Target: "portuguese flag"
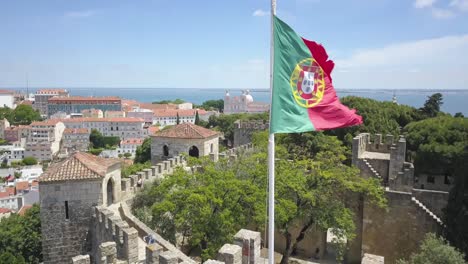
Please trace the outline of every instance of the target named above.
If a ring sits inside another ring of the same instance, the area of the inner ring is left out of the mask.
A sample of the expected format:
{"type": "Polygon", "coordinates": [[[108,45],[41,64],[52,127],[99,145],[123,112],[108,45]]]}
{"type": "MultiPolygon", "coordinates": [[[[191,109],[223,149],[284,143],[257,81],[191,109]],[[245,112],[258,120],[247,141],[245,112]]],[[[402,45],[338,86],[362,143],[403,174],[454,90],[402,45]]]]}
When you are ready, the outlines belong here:
{"type": "Polygon", "coordinates": [[[299,36],[284,22],[274,16],[274,51],[273,84],[270,127],[270,133],[287,133],[326,130],[362,124],[362,117],[358,115],[352,110],[340,103],[332,84],[331,73],[334,67],[333,61],[328,60],[328,56],[323,46],[315,42],[304,39],[299,36]]]}

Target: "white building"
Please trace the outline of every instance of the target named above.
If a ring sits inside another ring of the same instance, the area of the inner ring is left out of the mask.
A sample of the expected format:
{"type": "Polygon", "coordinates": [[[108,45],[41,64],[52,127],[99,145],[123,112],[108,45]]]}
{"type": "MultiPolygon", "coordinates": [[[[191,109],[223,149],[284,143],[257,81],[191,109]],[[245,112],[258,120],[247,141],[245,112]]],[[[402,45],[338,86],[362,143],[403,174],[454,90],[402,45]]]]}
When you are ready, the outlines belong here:
{"type": "Polygon", "coordinates": [[[4,134],[6,128],[10,127],[10,124],[6,118],[2,119],[4,120],[0,120],[0,137],[1,139],[5,139],[5,132],[4,134]]]}
{"type": "Polygon", "coordinates": [[[89,139],[90,135],[90,130],[85,128],[66,128],[64,131],[62,140],[61,149],[61,153],[68,155],[68,154],[73,153],[77,151],[83,151],[81,152],[87,151],[90,143],[89,139]]]}
{"type": "Polygon", "coordinates": [[[154,110],[153,124],[161,126],[176,125],[177,123],[177,116],[179,116],[179,123],[190,123],[195,124],[196,113],[198,113],[200,120],[208,121],[209,116],[217,114],[215,111],[206,111],[202,109],[191,109],[187,110],[177,109],[165,109],[161,110],[154,110]]]}
{"type": "Polygon", "coordinates": [[[239,113],[261,113],[269,111],[269,104],[261,102],[255,102],[249,90],[243,90],[241,96],[231,96],[229,92],[230,91],[226,91],[224,102],[224,114],[239,113]]]}
{"type": "Polygon", "coordinates": [[[23,197],[20,195],[16,195],[12,196],[0,197],[0,208],[7,208],[12,210],[17,211],[23,206],[23,197]]]}
{"type": "Polygon", "coordinates": [[[0,90],[0,107],[3,107],[14,108],[14,92],[9,90],[0,90]]]}
{"type": "Polygon", "coordinates": [[[66,128],[78,129],[79,128],[85,128],[89,130],[95,129],[99,131],[103,136],[113,136],[120,137],[120,139],[133,138],[143,138],[147,136],[147,131],[144,127],[144,120],[139,118],[132,118],[127,117],[123,118],[79,118],[61,119],[60,121],[64,123],[66,128]]]}
{"type": "Polygon", "coordinates": [[[31,123],[29,131],[29,135],[26,143],[25,152],[25,157],[35,157],[38,161],[48,160],[52,160],[55,155],[59,152],[60,148],[60,144],[65,126],[63,123],[58,120],[46,120],[48,121],[35,122],[31,123]]]}
{"type": "Polygon", "coordinates": [[[143,138],[130,138],[132,139],[127,139],[123,140],[120,142],[120,146],[117,153],[122,154],[128,153],[132,154],[132,158],[135,155],[137,147],[142,145],[144,140],[143,138]]]}
{"type": "Polygon", "coordinates": [[[186,110],[193,109],[193,104],[188,102],[186,102],[184,103],[178,104],[178,109],[186,110]]]}

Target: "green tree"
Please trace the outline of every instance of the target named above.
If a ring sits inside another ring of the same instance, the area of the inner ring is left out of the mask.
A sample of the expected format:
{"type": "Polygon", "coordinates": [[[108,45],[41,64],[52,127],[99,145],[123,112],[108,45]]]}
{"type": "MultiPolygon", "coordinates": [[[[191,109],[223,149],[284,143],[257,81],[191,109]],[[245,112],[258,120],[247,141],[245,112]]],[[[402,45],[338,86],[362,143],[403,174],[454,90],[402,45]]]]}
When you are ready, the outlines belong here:
{"type": "Polygon", "coordinates": [[[151,103],[153,104],[181,104],[186,102],[182,99],[178,99],[180,98],[173,100],[165,100],[155,101],[151,103]]]}
{"type": "Polygon", "coordinates": [[[36,158],[32,157],[25,157],[22,161],[23,164],[26,165],[34,165],[38,164],[38,162],[36,158]]]}
{"type": "Polygon", "coordinates": [[[458,252],[455,248],[450,246],[443,238],[438,237],[434,234],[428,233],[425,239],[422,243],[420,247],[420,252],[411,255],[410,260],[399,260],[397,264],[429,264],[427,263],[436,264],[465,264],[464,257],[462,253],[458,252]]]}
{"type": "Polygon", "coordinates": [[[143,169],[147,169],[151,168],[151,164],[150,162],[147,162],[143,163],[135,163],[131,165],[129,165],[123,164],[122,167],[121,171],[121,175],[123,178],[127,178],[131,175],[133,175],[143,170],[143,169]]]}
{"type": "MultiPolygon", "coordinates": [[[[42,262],[41,233],[39,207],[36,203],[33,207],[26,211],[25,215],[21,216],[17,214],[13,214],[9,217],[0,220],[0,255],[6,258],[10,258],[9,254],[16,256],[16,260],[12,260],[18,262],[11,262],[14,263],[24,263],[23,260],[28,263],[37,263],[42,262]]],[[[1,263],[9,263],[2,259],[1,263]]]]}
{"type": "Polygon", "coordinates": [[[447,226],[446,232],[446,236],[448,240],[468,257],[468,227],[466,223],[468,223],[468,179],[467,175],[468,169],[468,146],[466,146],[462,154],[456,159],[455,176],[454,174],[455,183],[452,189],[450,190],[449,199],[445,213],[445,222],[447,226]]]}
{"type": "Polygon", "coordinates": [[[414,161],[416,173],[426,172],[450,175],[453,175],[455,168],[454,162],[461,156],[465,147],[468,146],[468,119],[462,118],[456,118],[448,116],[440,116],[419,121],[408,124],[404,129],[410,158],[414,161]]]}
{"type": "Polygon", "coordinates": [[[424,105],[420,110],[425,116],[430,117],[435,117],[440,111],[440,107],[442,106],[443,102],[443,97],[441,93],[436,93],[430,96],[429,96],[424,105]]]}
{"type": "Polygon", "coordinates": [[[37,110],[35,110],[29,105],[20,104],[12,112],[9,120],[10,124],[15,125],[29,125],[31,122],[36,121],[42,120],[40,114],[37,110]]]}
{"type": "Polygon", "coordinates": [[[9,252],[4,252],[0,254],[0,259],[1,263],[14,264],[27,264],[22,256],[16,256],[9,252]]]}
{"type": "Polygon", "coordinates": [[[216,255],[217,250],[225,243],[232,241],[233,235],[241,228],[250,223],[259,225],[263,222],[265,214],[265,186],[258,181],[265,181],[264,169],[256,169],[265,166],[254,159],[248,159],[228,165],[227,160],[222,160],[215,164],[206,158],[196,159],[197,164],[204,168],[191,174],[181,168],[176,169],[172,175],[144,190],[136,199],[133,207],[136,215],[141,215],[143,210],[150,210],[151,218],[147,224],[158,231],[167,239],[174,243],[176,238],[176,234],[180,234],[183,238],[182,245],[192,250],[197,249],[202,252],[202,259],[205,260],[216,255]]]}
{"type": "Polygon", "coordinates": [[[216,110],[220,112],[223,112],[224,108],[224,100],[222,99],[218,99],[220,100],[208,100],[202,103],[202,105],[198,106],[197,107],[197,108],[201,108],[207,110],[216,110]]]}
{"type": "Polygon", "coordinates": [[[398,136],[401,128],[405,126],[411,122],[421,120],[422,116],[417,109],[406,105],[400,105],[389,102],[383,102],[372,99],[353,96],[348,96],[341,99],[342,103],[350,108],[357,110],[357,113],[363,117],[363,125],[326,131],[325,134],[337,136],[347,147],[351,147],[353,137],[362,132],[374,134],[378,133],[387,134],[398,136]]]}
{"type": "Polygon", "coordinates": [[[122,152],[121,154],[120,152],[118,155],[118,158],[122,158],[123,156],[122,152]]]}
{"type": "Polygon", "coordinates": [[[134,162],[137,163],[143,163],[147,162],[151,160],[151,144],[152,140],[150,136],[143,141],[143,142],[141,146],[138,146],[136,150],[134,162]]]}
{"type": "Polygon", "coordinates": [[[131,153],[127,152],[125,154],[124,152],[124,157],[127,159],[131,157],[133,155],[131,153]]]}
{"type": "Polygon", "coordinates": [[[178,111],[177,113],[176,120],[176,124],[180,124],[180,119],[178,111]]]}
{"type": "Polygon", "coordinates": [[[463,113],[459,112],[455,113],[454,117],[460,118],[464,118],[464,117],[463,113]]]}
{"type": "Polygon", "coordinates": [[[98,148],[112,149],[116,146],[118,146],[120,142],[120,138],[115,136],[103,136],[101,132],[100,132],[96,129],[92,129],[90,134],[90,138],[89,139],[91,144],[90,147],[91,148],[99,149],[98,148]]]}
{"type": "Polygon", "coordinates": [[[197,109],[195,117],[195,123],[194,121],[195,125],[200,125],[200,119],[199,114],[197,109]]]}

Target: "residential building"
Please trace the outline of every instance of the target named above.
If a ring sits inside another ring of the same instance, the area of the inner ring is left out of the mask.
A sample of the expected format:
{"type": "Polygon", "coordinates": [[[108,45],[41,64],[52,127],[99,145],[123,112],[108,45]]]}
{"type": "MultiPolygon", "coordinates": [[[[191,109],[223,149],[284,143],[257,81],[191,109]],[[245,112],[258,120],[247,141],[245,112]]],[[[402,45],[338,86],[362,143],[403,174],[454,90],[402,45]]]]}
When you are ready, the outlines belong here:
{"type": "Polygon", "coordinates": [[[4,133],[5,129],[6,129],[11,126],[10,125],[10,124],[6,118],[2,119],[4,120],[0,120],[0,138],[5,139],[5,135],[4,133]]]}
{"type": "Polygon", "coordinates": [[[144,127],[144,123],[143,119],[125,117],[127,118],[81,118],[61,119],[60,121],[64,123],[66,128],[71,128],[75,129],[80,128],[85,128],[89,130],[96,129],[105,136],[117,136],[121,139],[132,138],[143,138],[147,136],[147,131],[144,127]]]}
{"type": "Polygon", "coordinates": [[[143,138],[131,138],[123,140],[120,143],[120,148],[119,146],[118,152],[119,154],[130,153],[134,156],[136,152],[137,147],[142,145],[144,140],[143,138]]]}
{"type": "Polygon", "coordinates": [[[15,107],[14,100],[14,95],[15,95],[14,91],[6,90],[0,90],[0,107],[4,107],[13,108],[15,107]]]}
{"type": "Polygon", "coordinates": [[[137,108],[127,112],[126,115],[128,117],[139,118],[143,119],[145,123],[152,124],[153,120],[153,111],[149,109],[137,108]]]}
{"type": "Polygon", "coordinates": [[[189,110],[189,109],[193,109],[193,104],[188,102],[184,102],[186,103],[182,103],[177,105],[178,107],[178,109],[189,110]]]}
{"type": "Polygon", "coordinates": [[[48,100],[48,116],[52,115],[59,111],[64,112],[68,114],[79,113],[83,110],[88,109],[98,109],[102,111],[122,111],[122,105],[120,97],[90,97],[73,96],[69,97],[53,97],[48,100]]]}
{"type": "Polygon", "coordinates": [[[268,103],[259,102],[255,102],[249,90],[243,90],[241,96],[230,96],[229,91],[226,91],[224,102],[224,114],[239,113],[259,113],[268,112],[270,107],[268,103]]]}
{"type": "Polygon", "coordinates": [[[104,118],[103,111],[99,109],[86,109],[81,111],[82,115],[82,117],[87,118],[104,118]]]}
{"type": "Polygon", "coordinates": [[[208,121],[208,117],[217,113],[213,111],[206,111],[202,109],[191,109],[187,110],[179,109],[165,109],[163,110],[154,110],[153,124],[155,124],[163,127],[169,125],[177,125],[177,116],[179,116],[179,123],[190,123],[195,124],[196,113],[198,112],[200,120],[208,121]]]}
{"type": "Polygon", "coordinates": [[[86,128],[65,128],[62,139],[62,147],[61,145],[62,151],[60,152],[68,154],[78,151],[87,151],[89,146],[90,141],[89,143],[90,130],[86,128]]]}
{"type": "Polygon", "coordinates": [[[34,105],[33,103],[33,108],[39,110],[40,114],[43,116],[49,116],[48,111],[48,101],[50,98],[59,96],[60,97],[68,97],[69,95],[68,91],[64,89],[41,89],[37,91],[36,90],[34,105]]]}
{"type": "Polygon", "coordinates": [[[20,195],[16,195],[10,196],[5,195],[5,192],[0,192],[0,207],[3,208],[7,208],[12,210],[17,211],[23,206],[23,197],[20,195]]]}
{"type": "Polygon", "coordinates": [[[126,117],[126,115],[125,111],[105,111],[104,117],[107,118],[119,118],[126,117]]]}
{"type": "Polygon", "coordinates": [[[46,120],[48,121],[33,122],[30,126],[30,130],[26,145],[25,157],[31,156],[35,158],[40,161],[47,160],[52,160],[55,155],[59,152],[60,148],[60,144],[65,126],[63,123],[58,120],[46,120]]]}
{"type": "Polygon", "coordinates": [[[0,206],[0,221],[3,218],[8,218],[11,214],[13,211],[11,209],[5,208],[1,208],[0,206]]]}

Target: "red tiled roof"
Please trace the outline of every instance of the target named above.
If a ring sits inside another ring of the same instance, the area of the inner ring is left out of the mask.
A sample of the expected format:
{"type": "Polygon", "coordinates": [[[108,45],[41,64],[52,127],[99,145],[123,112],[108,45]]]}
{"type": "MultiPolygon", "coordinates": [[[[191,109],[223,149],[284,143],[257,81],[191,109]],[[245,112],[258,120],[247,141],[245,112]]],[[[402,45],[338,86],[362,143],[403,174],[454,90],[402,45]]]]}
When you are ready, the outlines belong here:
{"type": "Polygon", "coordinates": [[[7,187],[6,187],[4,192],[2,192],[4,196],[3,197],[12,196],[16,195],[16,191],[15,187],[9,186],[7,187]],[[6,196],[4,194],[5,193],[6,193],[6,196]]]}
{"type": "Polygon", "coordinates": [[[9,90],[8,90],[0,89],[0,94],[10,94],[12,95],[16,92],[9,90]]]}
{"type": "Polygon", "coordinates": [[[39,182],[37,181],[33,181],[32,180],[31,187],[37,187],[39,184],[39,182]]]}
{"type": "Polygon", "coordinates": [[[22,100],[20,104],[27,105],[32,105],[33,102],[29,100],[23,100],[23,102],[22,100]]]}
{"type": "Polygon", "coordinates": [[[149,135],[153,135],[154,134],[160,130],[159,127],[155,126],[151,126],[147,128],[148,132],[149,135]]]}
{"type": "Polygon", "coordinates": [[[59,122],[61,121],[57,119],[48,119],[50,120],[40,121],[36,121],[31,123],[30,125],[31,127],[34,126],[54,126],[59,122]]]}
{"type": "Polygon", "coordinates": [[[193,139],[203,139],[220,134],[218,132],[199,126],[189,123],[183,123],[178,125],[177,125],[168,129],[161,131],[151,136],[156,137],[176,138],[193,139]]]}
{"type": "Polygon", "coordinates": [[[106,118],[95,118],[89,117],[91,118],[87,118],[83,117],[85,118],[80,118],[60,119],[54,119],[66,123],[71,123],[94,122],[124,122],[133,123],[131,122],[139,123],[143,123],[144,121],[143,119],[139,118],[126,117],[106,118]]]}
{"type": "Polygon", "coordinates": [[[141,145],[143,143],[144,139],[142,138],[129,138],[131,139],[126,139],[121,141],[120,144],[123,145],[131,145],[136,144],[141,145]]]}
{"type": "Polygon", "coordinates": [[[88,153],[78,152],[73,155],[64,161],[53,165],[40,176],[39,182],[51,182],[56,181],[77,180],[100,179],[106,175],[108,168],[121,162],[115,159],[109,159],[98,157],[88,153]]]}
{"type": "Polygon", "coordinates": [[[64,134],[88,134],[90,133],[88,129],[86,128],[66,128],[63,133],[64,134]]]}
{"type": "Polygon", "coordinates": [[[28,209],[29,210],[31,207],[32,209],[32,205],[23,205],[19,211],[18,212],[19,215],[24,216],[24,215],[28,209]]]}
{"type": "Polygon", "coordinates": [[[157,104],[145,103],[141,103],[140,106],[140,108],[146,109],[150,109],[154,111],[156,110],[173,109],[177,109],[178,107],[177,105],[173,104],[157,104]]]}
{"type": "Polygon", "coordinates": [[[203,115],[206,114],[206,111],[202,109],[167,109],[163,110],[153,110],[155,118],[156,117],[176,117],[178,112],[179,116],[179,117],[188,116],[195,116],[197,111],[198,111],[199,115],[203,115]]]}
{"type": "Polygon", "coordinates": [[[5,208],[0,208],[0,214],[10,213],[13,211],[11,209],[5,208]]]}
{"type": "Polygon", "coordinates": [[[15,185],[17,193],[19,191],[28,190],[29,188],[29,182],[27,181],[23,181],[21,182],[16,182],[16,185],[15,185]]]}
{"type": "Polygon", "coordinates": [[[0,192],[0,198],[10,197],[8,196],[10,196],[8,192],[6,191],[2,191],[4,192],[0,192]]]}
{"type": "Polygon", "coordinates": [[[47,100],[50,102],[70,101],[117,101],[121,102],[121,98],[119,97],[114,96],[104,97],[89,97],[75,96],[72,96],[68,97],[53,97],[47,100]]]}

